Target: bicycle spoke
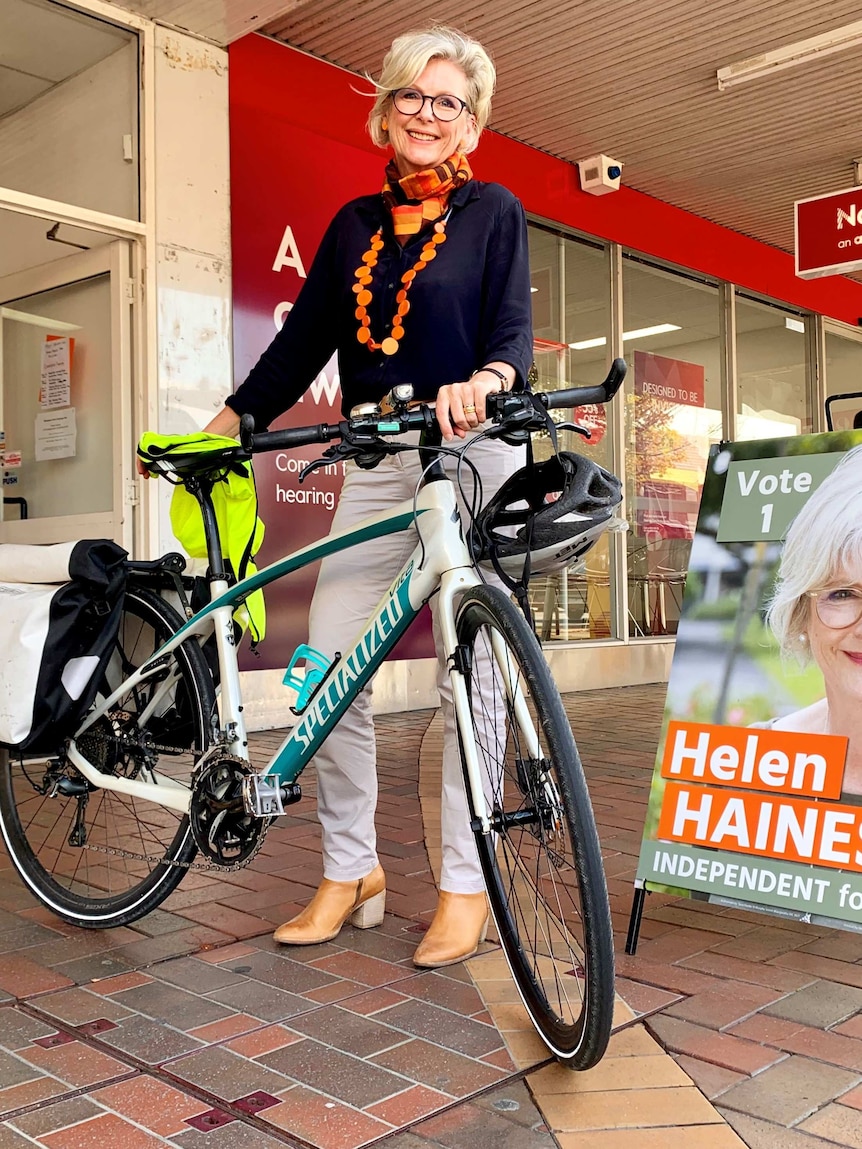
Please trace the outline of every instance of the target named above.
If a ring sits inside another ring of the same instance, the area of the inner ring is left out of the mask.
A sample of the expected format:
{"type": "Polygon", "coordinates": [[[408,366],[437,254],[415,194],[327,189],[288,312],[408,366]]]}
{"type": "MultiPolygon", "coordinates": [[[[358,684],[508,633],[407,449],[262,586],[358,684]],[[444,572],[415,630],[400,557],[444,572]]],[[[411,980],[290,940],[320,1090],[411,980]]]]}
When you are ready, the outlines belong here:
{"type": "MultiPolygon", "coordinates": [[[[0,815],[9,852],[21,875],[46,904],[75,924],[104,927],[134,920],[159,903],[176,886],[195,851],[187,818],[161,804],[115,790],[92,788],[62,755],[46,763],[29,764],[11,760],[1,772],[0,815]]],[[[149,782],[157,796],[160,785],[189,785],[194,768],[210,737],[209,717],[215,704],[211,678],[197,644],[191,641],[172,655],[164,673],[140,682],[119,695],[110,709],[78,737],[77,747],[95,769],[116,777],[149,782]],[[169,754],[162,751],[163,744],[175,749],[169,754]]],[[[136,589],[127,594],[120,630],[98,697],[105,701],[180,625],[179,616],[156,595],[136,589]]]]}

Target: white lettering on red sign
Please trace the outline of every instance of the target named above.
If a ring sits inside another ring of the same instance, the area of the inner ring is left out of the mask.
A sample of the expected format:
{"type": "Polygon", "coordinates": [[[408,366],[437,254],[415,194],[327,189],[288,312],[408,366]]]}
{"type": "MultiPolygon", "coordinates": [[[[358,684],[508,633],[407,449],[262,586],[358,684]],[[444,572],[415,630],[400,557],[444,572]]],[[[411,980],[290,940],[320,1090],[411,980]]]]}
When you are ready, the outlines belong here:
{"type": "Polygon", "coordinates": [[[305,279],[307,276],[291,226],[287,224],[284,230],[278,250],[271,271],[278,272],[284,267],[293,267],[299,277],[305,279]]]}
{"type": "Polygon", "coordinates": [[[845,222],[851,226],[862,225],[862,211],[859,211],[856,204],[851,204],[848,212],[841,208],[837,208],[837,229],[842,230],[845,222]]]}

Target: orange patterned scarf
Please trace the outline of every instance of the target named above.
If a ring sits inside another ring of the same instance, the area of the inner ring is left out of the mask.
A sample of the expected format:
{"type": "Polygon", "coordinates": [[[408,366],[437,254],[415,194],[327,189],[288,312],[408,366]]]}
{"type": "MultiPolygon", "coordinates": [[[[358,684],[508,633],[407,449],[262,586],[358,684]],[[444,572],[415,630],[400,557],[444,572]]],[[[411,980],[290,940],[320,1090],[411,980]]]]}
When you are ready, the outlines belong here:
{"type": "Polygon", "coordinates": [[[456,152],[437,167],[400,177],[394,159],[386,167],[386,179],[382,191],[384,201],[392,214],[395,237],[402,241],[419,232],[425,223],[438,220],[445,214],[451,192],[472,179],[472,171],[466,158],[462,153],[456,152]]]}

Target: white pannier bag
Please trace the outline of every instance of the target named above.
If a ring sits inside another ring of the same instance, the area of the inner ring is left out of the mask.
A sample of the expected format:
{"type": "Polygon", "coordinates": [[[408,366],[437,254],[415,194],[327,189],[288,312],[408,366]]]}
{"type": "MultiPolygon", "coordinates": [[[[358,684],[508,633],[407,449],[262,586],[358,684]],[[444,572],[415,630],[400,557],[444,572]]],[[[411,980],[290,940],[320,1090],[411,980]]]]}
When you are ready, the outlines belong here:
{"type": "Polygon", "coordinates": [[[123,604],[127,553],[111,540],[84,540],[79,542],[40,546],[0,544],[0,632],[5,637],[0,662],[0,743],[19,751],[53,753],[73,731],[92,702],[115,643],[123,604]]]}

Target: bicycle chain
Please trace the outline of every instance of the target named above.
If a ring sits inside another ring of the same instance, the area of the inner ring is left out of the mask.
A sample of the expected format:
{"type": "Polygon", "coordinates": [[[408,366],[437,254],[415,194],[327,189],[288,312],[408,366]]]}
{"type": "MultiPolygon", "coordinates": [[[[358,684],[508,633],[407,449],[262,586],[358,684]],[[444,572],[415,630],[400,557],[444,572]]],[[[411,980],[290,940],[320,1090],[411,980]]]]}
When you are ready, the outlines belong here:
{"type": "MultiPolygon", "coordinates": [[[[266,832],[260,834],[257,844],[252,853],[242,861],[223,865],[190,861],[184,862],[168,858],[142,854],[116,847],[109,847],[87,842],[83,843],[82,848],[109,855],[142,861],[152,865],[162,865],[189,870],[209,872],[236,872],[246,867],[260,851],[266,832]]],[[[196,762],[193,775],[198,774],[202,765],[208,758],[221,752],[220,747],[214,746],[196,762]]],[[[113,742],[124,742],[115,735],[110,736],[94,731],[95,741],[106,746],[113,742]]],[[[184,753],[187,748],[177,748],[154,744],[147,749],[160,753],[184,753]]],[[[113,713],[108,718],[119,716],[113,713]]]]}
{"type": "Polygon", "coordinates": [[[160,858],[137,853],[119,848],[108,847],[89,843],[85,843],[82,848],[115,856],[125,857],[134,860],[140,860],[157,865],[161,864],[177,868],[192,870],[226,872],[233,872],[238,871],[246,867],[258,853],[262,845],[263,836],[256,849],[243,861],[226,865],[218,865],[213,863],[183,862],[165,857],[160,858]]]}
{"type": "MultiPolygon", "coordinates": [[[[152,865],[165,865],[180,869],[210,872],[236,872],[246,867],[260,851],[266,834],[265,830],[260,834],[256,847],[243,861],[223,865],[190,861],[184,862],[168,858],[141,854],[120,848],[103,846],[87,842],[83,844],[83,848],[110,855],[128,858],[132,860],[140,860],[152,865]]],[[[202,765],[210,758],[222,752],[220,746],[214,746],[197,761],[193,773],[193,777],[199,773],[202,765]]],[[[162,747],[153,747],[162,752],[162,747]]],[[[242,762],[241,758],[234,761],[242,762]]]]}

